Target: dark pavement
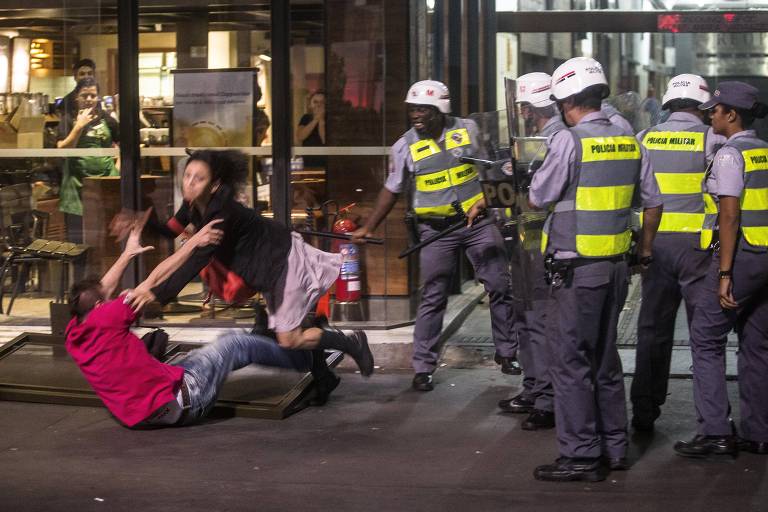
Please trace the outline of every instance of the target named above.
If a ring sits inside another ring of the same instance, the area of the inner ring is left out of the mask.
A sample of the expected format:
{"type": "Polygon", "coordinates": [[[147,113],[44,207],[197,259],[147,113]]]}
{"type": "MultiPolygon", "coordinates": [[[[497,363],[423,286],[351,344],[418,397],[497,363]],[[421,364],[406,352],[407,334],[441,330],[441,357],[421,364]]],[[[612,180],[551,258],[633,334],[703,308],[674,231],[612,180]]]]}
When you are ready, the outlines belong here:
{"type": "MultiPolygon", "coordinates": [[[[504,376],[494,369],[440,369],[436,375],[436,391],[423,394],[409,391],[410,373],[380,373],[368,381],[347,373],[328,406],[305,410],[283,421],[236,418],[211,421],[194,427],[137,432],[119,427],[103,409],[79,407],[0,402],[0,511],[88,511],[373,510],[640,511],[755,511],[768,509],[767,458],[744,453],[738,459],[718,462],[691,461],[675,456],[671,448],[675,440],[693,436],[694,420],[690,380],[674,380],[655,435],[632,441],[630,456],[634,465],[629,472],[615,472],[604,482],[593,484],[536,482],[531,475],[535,465],[551,462],[557,455],[553,431],[525,432],[518,427],[524,417],[497,413],[496,402],[516,391],[521,378],[504,376]]],[[[735,385],[731,384],[732,399],[736,405],[735,385]]]]}

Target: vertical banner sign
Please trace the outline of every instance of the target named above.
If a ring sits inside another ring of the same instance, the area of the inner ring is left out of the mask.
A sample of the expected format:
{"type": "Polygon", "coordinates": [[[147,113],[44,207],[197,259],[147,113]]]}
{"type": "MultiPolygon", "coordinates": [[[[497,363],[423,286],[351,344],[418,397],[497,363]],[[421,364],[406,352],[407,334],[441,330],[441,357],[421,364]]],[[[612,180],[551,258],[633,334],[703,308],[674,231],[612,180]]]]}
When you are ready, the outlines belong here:
{"type": "MultiPolygon", "coordinates": [[[[200,70],[175,70],[174,77],[173,142],[174,147],[202,148],[245,147],[252,147],[253,137],[254,87],[257,69],[245,69],[200,70]]],[[[174,204],[177,209],[181,205],[180,189],[181,177],[186,159],[179,160],[177,166],[174,204]]],[[[241,199],[244,204],[253,205],[248,189],[241,199]]]]}
{"type": "Polygon", "coordinates": [[[254,90],[255,69],[239,70],[185,70],[174,74],[174,102],[173,123],[174,147],[247,147],[252,145],[253,88],[254,90]]]}

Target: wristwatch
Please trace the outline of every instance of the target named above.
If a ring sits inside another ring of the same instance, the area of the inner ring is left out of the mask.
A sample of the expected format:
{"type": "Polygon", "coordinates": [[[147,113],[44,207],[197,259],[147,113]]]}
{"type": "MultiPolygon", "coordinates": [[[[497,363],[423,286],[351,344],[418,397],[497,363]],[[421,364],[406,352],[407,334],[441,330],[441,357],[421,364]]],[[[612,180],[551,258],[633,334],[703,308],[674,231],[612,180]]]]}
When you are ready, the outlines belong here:
{"type": "Polygon", "coordinates": [[[730,279],[732,276],[732,270],[720,270],[719,273],[719,279],[730,279]]]}

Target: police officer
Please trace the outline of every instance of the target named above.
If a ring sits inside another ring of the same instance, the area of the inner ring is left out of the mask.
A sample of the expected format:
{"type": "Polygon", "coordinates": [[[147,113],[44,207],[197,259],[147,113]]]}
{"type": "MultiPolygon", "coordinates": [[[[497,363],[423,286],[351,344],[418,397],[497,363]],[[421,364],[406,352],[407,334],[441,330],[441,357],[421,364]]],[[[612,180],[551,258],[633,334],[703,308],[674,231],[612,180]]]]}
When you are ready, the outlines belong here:
{"type": "Polygon", "coordinates": [[[704,173],[716,150],[726,140],[703,122],[703,112],[697,107],[712,98],[706,81],[698,75],[682,74],[670,79],[663,100],[663,108],[671,112],[667,121],[638,134],[643,158],[648,160],[657,180],[664,204],[662,219],[653,247],[654,262],[642,275],[642,300],[638,319],[635,374],[630,391],[633,412],[632,425],[637,431],[651,431],[666,399],[676,317],[681,302],[684,297],[689,325],[693,317],[693,308],[711,259],[708,249],[711,236],[705,232],[703,244],[701,233],[706,210],[715,211],[714,202],[705,202],[701,191],[704,173]]]}
{"type": "MultiPolygon", "coordinates": [[[[529,413],[528,418],[520,424],[523,430],[535,430],[553,428],[555,424],[554,407],[554,394],[548,373],[549,365],[546,319],[548,291],[544,278],[544,260],[540,252],[534,251],[529,253],[532,258],[530,268],[534,276],[532,309],[524,312],[524,324],[520,330],[520,358],[523,368],[523,391],[511,399],[500,400],[499,406],[503,411],[513,413],[529,413]]],[[[516,100],[521,109],[521,114],[525,120],[527,135],[546,137],[548,144],[554,134],[566,128],[560,116],[554,101],[550,98],[551,92],[551,75],[537,72],[523,75],[516,80],[516,100]]]]}
{"type": "Polygon", "coordinates": [[[634,129],[627,119],[622,115],[620,111],[607,101],[603,101],[601,105],[601,110],[608,118],[611,123],[617,126],[626,132],[630,133],[634,133],[634,129]]]}
{"type": "Polygon", "coordinates": [[[709,112],[714,132],[727,137],[727,141],[715,156],[711,172],[706,181],[707,191],[718,198],[719,216],[706,215],[704,228],[711,228],[716,221],[719,225],[719,251],[715,254],[704,282],[703,294],[696,306],[691,328],[694,382],[694,397],[698,419],[698,434],[690,441],[676,442],[674,449],[680,455],[690,457],[706,457],[712,455],[735,455],[739,449],[760,454],[768,454],[768,389],[764,380],[768,372],[768,207],[768,143],[758,138],[751,126],[755,118],[766,117],[768,106],[758,102],[758,89],[742,82],[729,81],[720,83],[711,100],[699,107],[709,112]],[[741,441],[734,435],[729,416],[730,411],[725,378],[725,351],[727,335],[734,327],[739,337],[738,361],[741,441]]]}
{"type": "Polygon", "coordinates": [[[542,241],[550,284],[551,304],[548,319],[554,333],[549,339],[554,340],[550,373],[555,392],[556,425],[560,456],[554,463],[537,467],[534,473],[535,479],[553,481],[599,481],[605,478],[608,471],[626,469],[627,423],[622,367],[616,344],[618,318],[628,291],[627,255],[633,242],[630,226],[631,210],[636,192],[642,199],[645,221],[636,253],[645,266],[650,263],[653,237],[661,217],[661,198],[650,167],[641,165],[639,145],[632,134],[614,125],[600,109],[601,102],[610,92],[601,64],[590,58],[579,57],[568,60],[553,72],[551,92],[569,128],[553,135],[545,161],[533,177],[529,193],[531,207],[550,208],[542,241]]]}
{"type": "MultiPolygon", "coordinates": [[[[448,88],[442,82],[426,80],[414,83],[409,89],[405,100],[411,128],[392,146],[389,176],[379,195],[373,211],[362,227],[353,233],[354,238],[361,239],[375,229],[391,210],[400,194],[410,186],[412,191],[411,207],[417,218],[418,235],[422,240],[463,219],[463,215],[483,198],[476,168],[459,160],[462,156],[482,157],[477,125],[472,121],[450,116],[450,100],[448,88]],[[464,213],[453,207],[457,202],[464,213]]],[[[420,256],[420,270],[423,289],[414,329],[414,351],[412,361],[415,374],[412,385],[417,390],[430,392],[433,388],[432,374],[435,370],[439,354],[439,338],[458,249],[464,249],[474,268],[477,276],[489,294],[493,338],[496,348],[496,359],[505,373],[520,374],[517,358],[517,337],[514,324],[513,300],[509,291],[509,276],[503,240],[496,226],[489,219],[457,231],[421,249],[420,256]]]]}

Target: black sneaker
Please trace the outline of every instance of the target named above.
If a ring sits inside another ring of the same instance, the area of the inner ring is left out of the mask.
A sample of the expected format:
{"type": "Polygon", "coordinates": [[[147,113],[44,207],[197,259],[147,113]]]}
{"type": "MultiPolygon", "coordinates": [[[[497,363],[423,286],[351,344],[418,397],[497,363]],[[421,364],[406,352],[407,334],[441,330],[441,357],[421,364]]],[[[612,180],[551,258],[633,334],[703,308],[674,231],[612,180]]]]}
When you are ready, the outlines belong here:
{"type": "Polygon", "coordinates": [[[579,481],[596,482],[604,480],[607,476],[608,471],[600,462],[600,458],[578,458],[560,457],[552,464],[540,466],[535,469],[534,474],[535,479],[545,481],[563,482],[570,481],[579,481]]]}
{"type": "Polygon", "coordinates": [[[426,392],[431,391],[434,389],[432,374],[427,372],[420,372],[416,373],[412,381],[412,387],[414,390],[426,392]]]}

